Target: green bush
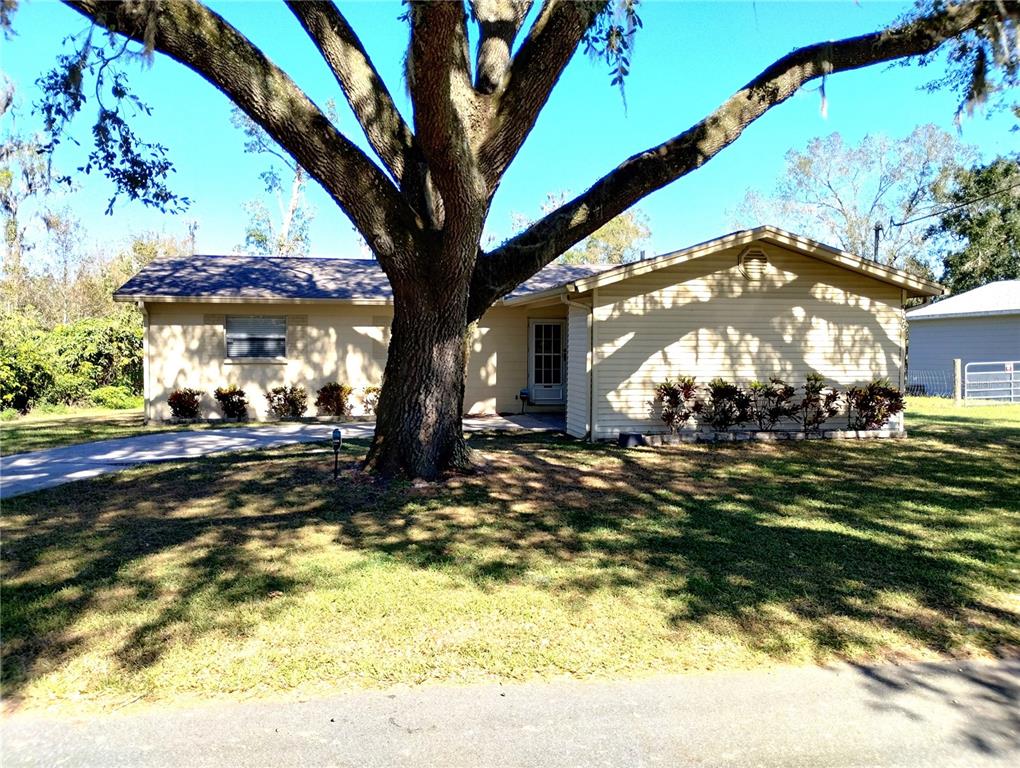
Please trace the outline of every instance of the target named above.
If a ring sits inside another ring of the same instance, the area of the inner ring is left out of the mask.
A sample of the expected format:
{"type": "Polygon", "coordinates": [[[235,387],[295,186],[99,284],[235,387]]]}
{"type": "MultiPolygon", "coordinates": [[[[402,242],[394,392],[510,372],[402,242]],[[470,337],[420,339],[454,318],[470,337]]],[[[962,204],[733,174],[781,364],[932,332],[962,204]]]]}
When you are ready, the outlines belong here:
{"type": "Polygon", "coordinates": [[[737,385],[726,381],[721,378],[717,378],[708,383],[709,396],[708,402],[702,413],[703,421],[719,431],[748,422],[751,418],[751,396],[737,385]]]}
{"type": "Polygon", "coordinates": [[[141,397],[134,395],[126,386],[112,385],[98,388],[89,394],[89,400],[96,406],[113,409],[128,409],[140,407],[142,403],[141,397]]]}
{"type": "Polygon", "coordinates": [[[314,404],[320,412],[343,418],[348,417],[351,409],[350,396],[353,390],[350,386],[336,382],[329,382],[318,390],[316,399],[314,404]]]}
{"type": "Polygon", "coordinates": [[[46,397],[56,402],[76,403],[89,400],[91,391],[103,386],[120,386],[140,395],[143,375],[142,346],[142,327],[133,315],[122,313],[111,317],[87,318],[68,325],[58,326],[46,336],[43,342],[53,362],[53,385],[46,397]]]}
{"type": "Polygon", "coordinates": [[[168,403],[174,418],[181,419],[193,419],[199,417],[200,399],[203,393],[198,390],[187,388],[181,389],[176,389],[168,396],[168,403]]]}
{"type": "Polygon", "coordinates": [[[275,387],[266,393],[266,398],[269,404],[270,411],[278,418],[299,418],[304,415],[307,405],[307,393],[303,386],[298,385],[275,387]]]}
{"type": "Polygon", "coordinates": [[[135,396],[141,393],[143,371],[142,352],[142,328],[136,313],[124,311],[111,316],[84,319],[48,330],[42,328],[30,318],[19,314],[7,314],[0,318],[0,407],[11,407],[23,412],[43,401],[68,404],[93,403],[96,389],[107,387],[122,387],[135,396]]]}
{"type": "Polygon", "coordinates": [[[225,417],[235,419],[243,419],[247,418],[247,401],[245,391],[235,385],[231,385],[223,388],[217,388],[214,393],[214,397],[219,403],[225,417]]]}
{"type": "Polygon", "coordinates": [[[5,317],[0,323],[0,408],[13,409],[21,413],[27,413],[33,405],[47,396],[53,381],[50,365],[51,361],[40,345],[41,330],[27,323],[22,323],[16,318],[5,317]]]}
{"type": "Polygon", "coordinates": [[[675,380],[668,379],[655,387],[655,400],[660,406],[660,417],[670,430],[674,434],[684,427],[691,419],[702,410],[703,404],[696,399],[696,387],[695,378],[690,376],[683,376],[675,380]]]}
{"type": "Polygon", "coordinates": [[[849,429],[878,429],[884,427],[891,418],[904,410],[905,404],[902,392],[891,385],[887,378],[879,378],[862,387],[851,387],[846,392],[848,423],[849,429]]]}
{"type": "Polygon", "coordinates": [[[0,422],[8,422],[16,420],[21,414],[15,408],[6,408],[0,411],[0,422]]]}

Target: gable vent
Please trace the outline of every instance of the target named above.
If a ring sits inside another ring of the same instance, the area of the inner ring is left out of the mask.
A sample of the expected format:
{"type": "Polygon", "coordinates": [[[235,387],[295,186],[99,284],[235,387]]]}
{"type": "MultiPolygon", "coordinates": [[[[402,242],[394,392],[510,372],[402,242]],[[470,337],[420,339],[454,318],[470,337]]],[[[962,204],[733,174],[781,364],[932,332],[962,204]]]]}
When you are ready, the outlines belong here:
{"type": "Polygon", "coordinates": [[[747,280],[758,280],[762,278],[768,269],[768,258],[765,252],[759,248],[749,248],[742,252],[738,258],[738,265],[741,272],[747,280]]]}

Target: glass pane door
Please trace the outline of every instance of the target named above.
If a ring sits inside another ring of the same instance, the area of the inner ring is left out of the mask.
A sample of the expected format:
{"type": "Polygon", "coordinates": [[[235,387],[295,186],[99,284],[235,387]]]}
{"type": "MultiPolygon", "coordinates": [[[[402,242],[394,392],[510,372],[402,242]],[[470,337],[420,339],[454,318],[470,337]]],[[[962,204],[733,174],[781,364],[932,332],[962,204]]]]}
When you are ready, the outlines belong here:
{"type": "Polygon", "coordinates": [[[564,397],[564,325],[562,321],[545,322],[541,321],[532,321],[531,348],[532,353],[530,390],[532,401],[537,403],[546,402],[562,402],[564,397]]]}

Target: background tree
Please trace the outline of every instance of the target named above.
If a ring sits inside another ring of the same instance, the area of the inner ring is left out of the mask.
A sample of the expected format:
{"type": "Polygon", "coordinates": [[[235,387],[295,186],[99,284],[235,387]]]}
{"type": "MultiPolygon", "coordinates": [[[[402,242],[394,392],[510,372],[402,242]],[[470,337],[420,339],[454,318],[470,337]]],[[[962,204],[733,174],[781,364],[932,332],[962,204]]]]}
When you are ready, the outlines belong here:
{"type": "Polygon", "coordinates": [[[576,246],[559,258],[563,263],[572,264],[584,263],[593,264],[620,264],[640,259],[651,236],[651,232],[647,216],[639,209],[633,209],[613,218],[576,246]]]}
{"type": "Polygon", "coordinates": [[[877,261],[932,277],[939,260],[927,239],[925,222],[904,226],[892,226],[890,222],[903,222],[936,208],[935,188],[949,179],[957,168],[975,156],[973,150],[931,124],[916,128],[909,136],[899,140],[880,135],[867,135],[856,145],[847,145],[839,133],[811,140],[803,151],[790,150],[774,190],[766,196],[751,188],[732,216],[737,229],[769,223],[839,247],[863,258],[874,258],[874,225],[882,225],[877,261]]]}
{"type": "Polygon", "coordinates": [[[948,285],[952,293],[960,293],[990,282],[1005,279],[1020,279],[1020,154],[998,158],[987,164],[957,171],[950,182],[936,190],[936,199],[946,209],[929,228],[927,234],[937,241],[945,241],[942,281],[948,285]]]}
{"type": "Polygon", "coordinates": [[[18,311],[24,307],[29,273],[25,258],[32,245],[29,235],[32,224],[42,222],[41,214],[46,210],[39,207],[51,188],[46,139],[39,133],[21,131],[15,102],[16,94],[14,84],[3,79],[0,83],[0,118],[4,118],[5,128],[0,140],[0,214],[3,224],[4,248],[1,274],[3,279],[2,308],[9,312],[18,311]]]}
{"type": "Polygon", "coordinates": [[[231,123],[245,135],[244,150],[249,153],[267,155],[271,161],[269,167],[260,174],[267,194],[275,201],[279,218],[278,223],[263,200],[253,199],[244,204],[248,218],[244,244],[237,250],[268,256],[294,256],[307,255],[310,246],[309,229],[314,213],[307,201],[305,193],[308,177],[304,169],[291,157],[285,154],[257,123],[236,107],[232,110],[231,123]]]}
{"type": "MultiPolygon", "coordinates": [[[[641,209],[635,208],[615,217],[560,257],[559,262],[567,264],[619,264],[639,259],[651,237],[648,217],[641,209]]],[[[546,201],[541,208],[541,213],[547,214],[564,204],[569,198],[568,192],[548,193],[546,201]]],[[[512,227],[515,232],[523,231],[533,224],[535,220],[515,212],[512,216],[512,227]]]]}
{"type": "Polygon", "coordinates": [[[659,145],[623,161],[591,187],[490,252],[481,250],[482,235],[492,198],[573,55],[581,46],[608,64],[613,82],[622,86],[630,68],[633,37],[640,24],[634,0],[545,1],[533,11],[530,0],[410,1],[405,17],[410,31],[405,70],[413,114],[407,122],[340,7],[327,0],[286,3],[336,78],[379,164],[347,138],[283,70],[227,20],[196,0],[135,1],[67,0],[67,4],[112,34],[78,37],[43,82],[43,110],[55,132],[84,106],[82,80],[96,77],[101,106],[97,115],[94,166],[110,176],[117,193],[165,208],[179,202],[165,184],[170,170],[161,147],[147,144],[130,131],[125,108],[139,105],[117,60],[125,38],[141,43],[141,54],[159,52],[184,64],[226,95],[321,185],[361,232],[389,279],[394,299],[390,344],[368,467],[381,473],[436,477],[447,468],[470,465],[461,424],[468,328],[497,299],[651,193],[697,169],[738,138],[746,127],[813,80],[873,64],[932,54],[948,41],[952,63],[969,67],[965,78],[952,86],[968,104],[992,88],[1016,84],[1018,4],[922,0],[913,14],[888,28],[841,40],[826,40],[794,50],[763,69],[702,120],[659,145]],[[519,44],[515,43],[530,13],[532,20],[519,44]],[[125,173],[149,163],[150,173],[125,173]]]}
{"type": "Polygon", "coordinates": [[[82,289],[86,280],[89,268],[84,229],[79,220],[65,207],[59,211],[47,213],[44,218],[47,230],[46,249],[51,264],[46,273],[46,291],[35,290],[36,305],[53,319],[52,324],[67,324],[70,320],[85,316],[88,311],[82,289]]]}
{"type": "MultiPolygon", "coordinates": [[[[83,226],[71,217],[56,217],[49,222],[58,245],[46,241],[32,252],[32,268],[27,270],[22,284],[23,304],[18,310],[0,309],[0,409],[11,408],[25,412],[39,403],[137,407],[142,383],[142,320],[140,312],[131,304],[113,302],[112,292],[152,259],[190,253],[185,240],[154,233],[142,234],[112,253],[83,245],[88,239],[83,226]]],[[[8,294],[10,276],[0,277],[0,290],[8,294]]]]}
{"type": "Polygon", "coordinates": [[[109,244],[91,245],[85,226],[65,206],[59,207],[56,192],[63,187],[49,168],[51,139],[44,131],[26,129],[18,113],[14,85],[5,81],[0,84],[0,116],[5,117],[0,146],[0,208],[4,229],[3,267],[0,278],[0,406],[25,411],[40,402],[67,404],[135,405],[141,388],[142,321],[140,313],[133,305],[114,303],[112,292],[154,257],[186,253],[183,241],[163,235],[143,234],[123,248],[111,251],[109,244]]]}

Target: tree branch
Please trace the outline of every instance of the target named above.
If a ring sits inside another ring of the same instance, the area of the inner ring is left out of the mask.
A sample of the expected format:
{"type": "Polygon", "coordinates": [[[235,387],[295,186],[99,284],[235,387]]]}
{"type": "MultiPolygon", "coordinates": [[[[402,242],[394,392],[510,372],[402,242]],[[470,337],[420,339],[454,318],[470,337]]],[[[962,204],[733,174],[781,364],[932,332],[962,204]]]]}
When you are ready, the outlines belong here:
{"type": "Polygon", "coordinates": [[[286,0],[286,4],[297,18],[329,66],[373,149],[399,184],[406,170],[412,163],[409,156],[414,153],[414,138],[411,130],[399,112],[389,92],[355,32],[334,3],[329,0],[286,0]]]}
{"type": "Polygon", "coordinates": [[[180,0],[156,5],[135,3],[128,0],[110,4],[101,0],[65,0],[66,4],[109,31],[152,44],[154,49],[187,66],[220,90],[283,147],[322,186],[349,216],[383,263],[409,251],[421,223],[388,178],[358,147],[342,135],[293,81],[244,36],[221,17],[194,0],[180,0]]]}
{"type": "Polygon", "coordinates": [[[479,148],[480,164],[485,170],[490,195],[494,193],[503,174],[522,146],[560,77],[592,23],[606,5],[606,1],[576,2],[569,0],[547,0],[512,62],[490,122],[494,129],[479,148]]]}
{"type": "Polygon", "coordinates": [[[967,3],[921,18],[897,28],[801,48],[776,61],[727,100],[708,117],[667,142],[629,158],[585,192],[549,214],[487,256],[480,256],[476,263],[470,303],[471,317],[479,316],[491,302],[504,295],[561,254],[644,197],[700,167],[738,138],[748,125],[795,94],[801,86],[818,77],[883,62],[930,53],[946,41],[985,23],[994,13],[994,4],[967,3]]]}
{"type": "Polygon", "coordinates": [[[446,219],[485,198],[484,189],[472,143],[475,135],[478,104],[471,79],[465,9],[461,0],[415,0],[410,7],[411,37],[409,55],[409,85],[414,106],[414,126],[417,139],[425,157],[432,179],[442,198],[446,219]]]}
{"type": "Polygon", "coordinates": [[[479,39],[477,48],[475,86],[480,93],[491,94],[504,85],[504,79],[509,69],[511,48],[522,24],[532,5],[534,0],[473,0],[472,4],[473,14],[479,29],[479,39]]]}

